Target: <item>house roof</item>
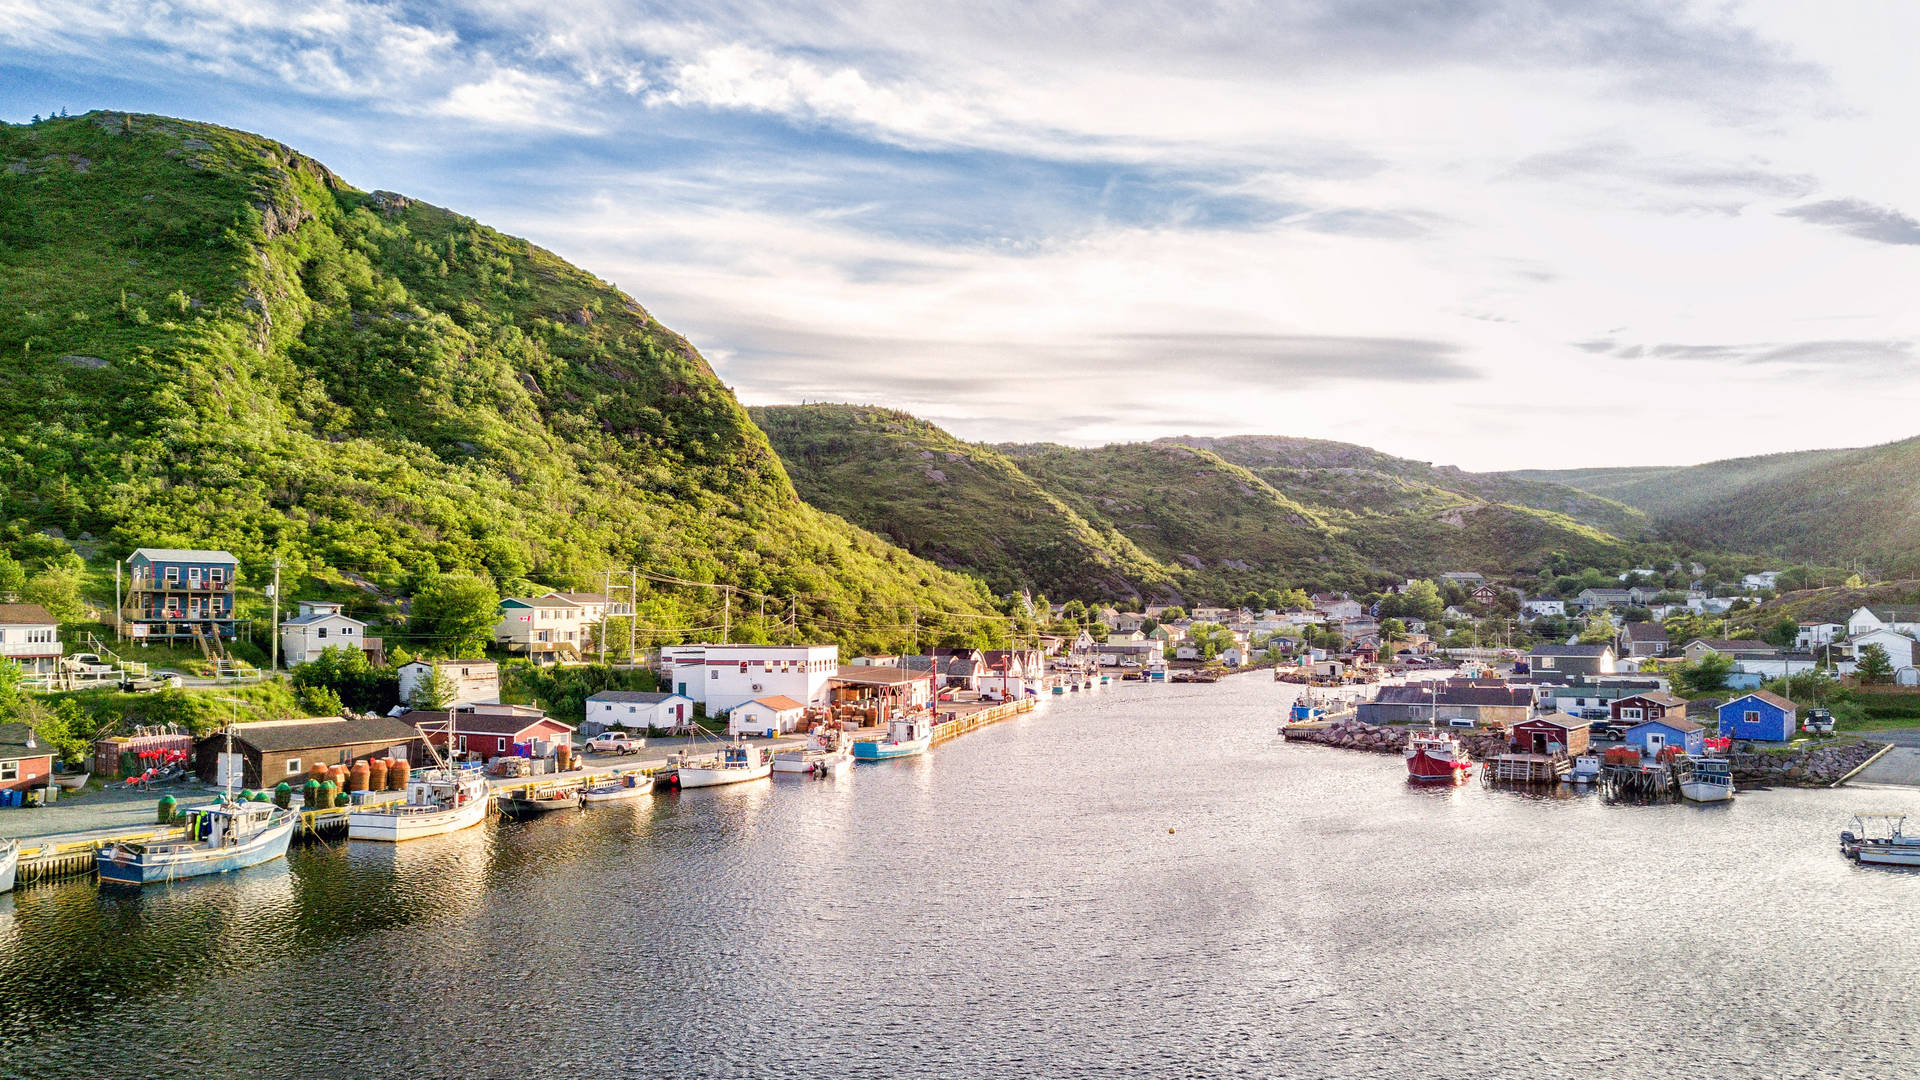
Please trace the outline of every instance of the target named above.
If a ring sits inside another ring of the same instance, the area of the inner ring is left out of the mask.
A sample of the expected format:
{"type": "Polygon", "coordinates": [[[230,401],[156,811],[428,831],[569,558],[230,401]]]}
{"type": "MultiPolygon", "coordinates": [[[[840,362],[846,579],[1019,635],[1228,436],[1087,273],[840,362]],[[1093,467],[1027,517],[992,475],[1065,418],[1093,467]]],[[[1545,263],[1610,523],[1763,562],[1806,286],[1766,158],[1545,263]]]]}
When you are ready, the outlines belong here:
{"type": "Polygon", "coordinates": [[[1797,710],[1797,705],[1791,701],[1769,691],[1765,690],[1754,690],[1729,699],[1718,708],[1724,709],[1747,699],[1756,699],[1765,702],[1783,710],[1792,711],[1797,710]]]}
{"type": "Polygon", "coordinates": [[[1452,686],[1443,684],[1432,688],[1422,685],[1384,686],[1379,689],[1376,702],[1387,704],[1412,705],[1436,704],[1443,705],[1529,705],[1534,700],[1531,686],[1452,686]]]}
{"type": "Polygon", "coordinates": [[[1687,643],[1687,648],[1697,644],[1716,652],[1727,653],[1736,653],[1753,655],[1777,653],[1777,648],[1757,639],[1736,640],[1732,639],[1695,639],[1687,643]]]}
{"type": "Polygon", "coordinates": [[[26,603],[0,604],[0,624],[15,625],[56,625],[57,621],[42,605],[26,603]]]}
{"type": "Polygon", "coordinates": [[[1687,700],[1672,693],[1657,690],[1627,695],[1617,700],[1625,700],[1638,699],[1661,705],[1670,708],[1682,708],[1688,704],[1687,700]]]}
{"type": "Polygon", "coordinates": [[[566,607],[576,607],[580,605],[562,594],[550,593],[531,598],[509,597],[501,601],[501,606],[514,605],[532,608],[547,607],[559,608],[566,607]]]}
{"type": "Polygon", "coordinates": [[[925,673],[929,659],[922,657],[908,657],[908,662],[919,660],[921,670],[917,672],[906,667],[894,667],[875,665],[840,665],[832,681],[856,685],[896,686],[924,680],[928,677],[925,673]]]}
{"type": "Polygon", "coordinates": [[[477,669],[483,674],[489,671],[497,674],[498,667],[497,662],[485,660],[442,660],[436,661],[414,660],[401,667],[405,668],[419,666],[433,666],[443,669],[455,667],[465,667],[477,669]]]}
{"type": "Polygon", "coordinates": [[[806,708],[805,704],[790,697],[782,695],[772,695],[753,699],[747,704],[758,704],[778,712],[801,710],[806,708]]]}
{"type": "Polygon", "coordinates": [[[1920,609],[1909,609],[1870,607],[1868,609],[1877,618],[1884,622],[1920,622],[1920,609]]]}
{"type": "Polygon", "coordinates": [[[1668,641],[1668,635],[1663,625],[1651,622],[1627,623],[1622,634],[1630,641],[1668,641]]]}
{"type": "Polygon", "coordinates": [[[50,743],[36,740],[37,746],[30,747],[26,744],[34,735],[33,727],[24,723],[0,723],[0,757],[10,760],[27,757],[51,756],[53,751],[50,743]]]}
{"type": "Polygon", "coordinates": [[[609,602],[608,597],[602,593],[586,592],[556,592],[547,595],[557,596],[576,604],[605,604],[609,602]]]}
{"type": "Polygon", "coordinates": [[[329,619],[340,619],[353,623],[358,626],[368,625],[363,621],[337,612],[326,612],[324,613],[313,613],[287,618],[282,621],[282,626],[301,626],[314,624],[329,619]]]}
{"type": "MultiPolygon", "coordinates": [[[[362,718],[313,718],[240,724],[234,727],[234,739],[264,753],[327,748],[382,742],[400,743],[416,738],[418,733],[412,723],[404,719],[382,716],[362,718]]],[[[201,744],[225,738],[222,733],[217,732],[197,740],[201,744]]]]}
{"type": "Polygon", "coordinates": [[[1703,730],[1703,725],[1685,717],[1669,714],[1661,719],[1645,720],[1630,726],[1625,730],[1631,731],[1641,727],[1652,725],[1662,726],[1685,733],[1694,731],[1703,730]]]}
{"type": "Polygon", "coordinates": [[[608,690],[598,692],[588,697],[587,702],[609,702],[618,703],[657,704],[682,695],[666,692],[651,692],[608,690]]]}
{"type": "MultiPolygon", "coordinates": [[[[520,711],[506,711],[506,707],[499,707],[502,711],[486,712],[459,710],[452,713],[455,733],[509,736],[517,735],[543,722],[550,722],[572,732],[573,728],[536,710],[520,711]]],[[[425,726],[437,726],[446,724],[448,713],[437,710],[417,710],[404,714],[401,720],[425,726]]]]}
{"type": "Polygon", "coordinates": [[[237,565],[237,560],[231,553],[221,550],[143,548],[135,549],[129,557],[142,556],[150,561],[171,562],[202,562],[209,563],[222,562],[237,565]]]}
{"type": "Polygon", "coordinates": [[[1612,651],[1610,646],[1602,644],[1597,645],[1561,644],[1544,643],[1535,645],[1528,655],[1533,656],[1576,657],[1597,657],[1612,651]]]}
{"type": "Polygon", "coordinates": [[[1592,721],[1581,718],[1577,718],[1564,714],[1550,714],[1518,722],[1513,727],[1544,724],[1569,730],[1591,727],[1592,721]]]}

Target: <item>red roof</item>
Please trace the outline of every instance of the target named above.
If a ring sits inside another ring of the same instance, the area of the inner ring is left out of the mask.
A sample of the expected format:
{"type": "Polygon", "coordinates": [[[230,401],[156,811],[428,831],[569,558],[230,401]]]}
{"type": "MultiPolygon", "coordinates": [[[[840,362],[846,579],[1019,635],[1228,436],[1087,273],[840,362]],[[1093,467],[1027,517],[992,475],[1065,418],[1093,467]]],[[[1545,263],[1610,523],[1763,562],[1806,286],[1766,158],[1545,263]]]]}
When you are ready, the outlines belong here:
{"type": "Polygon", "coordinates": [[[779,712],[801,710],[806,707],[804,703],[783,695],[773,695],[754,699],[748,704],[759,704],[779,712]]]}

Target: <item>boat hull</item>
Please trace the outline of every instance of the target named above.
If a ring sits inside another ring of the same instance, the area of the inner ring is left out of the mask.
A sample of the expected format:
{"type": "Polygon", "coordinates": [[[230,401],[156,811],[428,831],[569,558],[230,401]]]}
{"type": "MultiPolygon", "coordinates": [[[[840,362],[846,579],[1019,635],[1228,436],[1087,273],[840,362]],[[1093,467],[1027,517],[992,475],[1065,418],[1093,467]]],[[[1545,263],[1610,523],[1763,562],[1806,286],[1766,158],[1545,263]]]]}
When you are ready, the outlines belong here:
{"type": "Polygon", "coordinates": [[[835,774],[846,770],[853,760],[850,752],[844,750],[831,753],[812,751],[804,753],[791,753],[776,755],[773,764],[773,772],[794,775],[806,775],[822,773],[835,774]]]}
{"type": "Polygon", "coordinates": [[[1731,785],[1690,782],[1681,782],[1680,787],[1682,797],[1695,802],[1708,802],[1727,801],[1732,798],[1734,791],[1731,785]]]}
{"type": "Polygon", "coordinates": [[[853,755],[856,760],[865,761],[887,760],[922,755],[931,747],[931,735],[905,742],[886,742],[862,741],[854,743],[853,755]]]}
{"type": "Polygon", "coordinates": [[[1846,850],[1847,854],[1864,864],[1899,866],[1920,866],[1920,845],[1905,844],[1893,845],[1878,845],[1870,843],[1864,843],[1846,850]]]}
{"type": "Polygon", "coordinates": [[[630,800],[648,795],[653,791],[654,781],[652,777],[642,777],[632,786],[623,785],[596,789],[590,788],[583,791],[580,796],[582,802],[591,805],[630,800]]]}
{"type": "Polygon", "coordinates": [[[298,819],[289,813],[280,823],[271,825],[245,843],[221,849],[193,849],[167,854],[142,853],[127,857],[114,847],[103,848],[96,856],[96,869],[101,882],[137,886],[222,873],[249,868],[285,856],[298,819]]]}
{"type": "Polygon", "coordinates": [[[458,831],[477,825],[487,816],[490,799],[475,798],[460,806],[444,810],[402,813],[354,812],[349,817],[348,838],[386,842],[397,842],[458,831]]]}
{"type": "Polygon", "coordinates": [[[15,886],[19,849],[18,841],[9,841],[5,847],[0,849],[0,893],[10,892],[15,886]]]}
{"type": "Polygon", "coordinates": [[[718,786],[763,779],[772,775],[773,763],[768,763],[742,768],[726,768],[680,767],[678,771],[679,785],[682,789],[718,786]]]}
{"type": "Polygon", "coordinates": [[[577,810],[581,807],[581,799],[577,794],[554,798],[530,799],[505,797],[499,800],[502,810],[520,816],[539,816],[560,811],[577,810]]]}

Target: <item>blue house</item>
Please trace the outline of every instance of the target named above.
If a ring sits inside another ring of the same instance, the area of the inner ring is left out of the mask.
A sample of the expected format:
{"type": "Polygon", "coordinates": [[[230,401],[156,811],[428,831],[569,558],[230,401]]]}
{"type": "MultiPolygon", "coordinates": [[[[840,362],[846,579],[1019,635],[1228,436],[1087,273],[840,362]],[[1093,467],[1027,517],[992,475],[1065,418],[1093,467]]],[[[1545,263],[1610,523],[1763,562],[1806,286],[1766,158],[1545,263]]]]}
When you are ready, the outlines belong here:
{"type": "Polygon", "coordinates": [[[122,626],[132,639],[177,639],[234,638],[235,625],[234,589],[238,566],[235,557],[228,552],[211,550],[139,548],[126,560],[130,571],[121,613],[122,626]]]}
{"type": "Polygon", "coordinates": [[[1766,690],[1756,690],[1733,698],[1718,707],[1719,734],[1737,739],[1781,742],[1788,741],[1797,730],[1797,708],[1794,703],[1766,690]]]}
{"type": "Polygon", "coordinates": [[[1666,747],[1680,747],[1687,755],[1696,756],[1703,754],[1704,728],[1700,724],[1676,714],[1669,714],[1661,719],[1644,721],[1627,728],[1623,735],[1624,741],[1639,748],[1644,756],[1656,756],[1666,747]]]}

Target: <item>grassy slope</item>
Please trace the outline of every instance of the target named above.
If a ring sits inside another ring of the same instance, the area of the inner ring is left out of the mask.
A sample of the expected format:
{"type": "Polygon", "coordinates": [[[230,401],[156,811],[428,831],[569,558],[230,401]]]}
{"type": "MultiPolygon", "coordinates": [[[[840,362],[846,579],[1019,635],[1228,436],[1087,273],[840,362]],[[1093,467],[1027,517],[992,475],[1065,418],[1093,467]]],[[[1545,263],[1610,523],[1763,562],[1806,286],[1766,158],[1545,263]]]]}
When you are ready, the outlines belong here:
{"type": "MultiPolygon", "coordinates": [[[[149,115],[99,114],[0,129],[0,373],[18,407],[0,414],[0,508],[11,527],[94,535],[109,553],[140,545],[211,545],[233,549],[256,576],[273,554],[287,557],[294,581],[357,575],[398,591],[421,572],[460,568],[486,570],[503,583],[589,584],[609,561],[801,596],[800,620],[892,619],[904,607],[979,611],[984,601],[977,584],[927,564],[799,501],[766,440],[692,347],[620,292],[541,249],[438,207],[352,189],[319,164],[263,137],[149,115]]],[[[705,618],[704,599],[690,596],[665,606],[689,621],[705,618]]]]}
{"type": "Polygon", "coordinates": [[[981,576],[995,593],[1034,589],[1054,599],[1122,597],[1169,581],[1168,570],[1117,533],[1098,529],[997,452],[960,441],[934,426],[897,411],[846,405],[756,407],[749,412],[782,457],[801,495],[814,505],[861,524],[922,557],[981,576]]]}
{"type": "Polygon", "coordinates": [[[1576,484],[1639,507],[1681,536],[1730,548],[1769,552],[1803,560],[1833,562],[1861,561],[1889,577],[1920,575],[1920,546],[1913,543],[1913,523],[1920,520],[1920,438],[1868,448],[1812,451],[1724,461],[1683,468],[1517,473],[1518,477],[1576,484]]]}

